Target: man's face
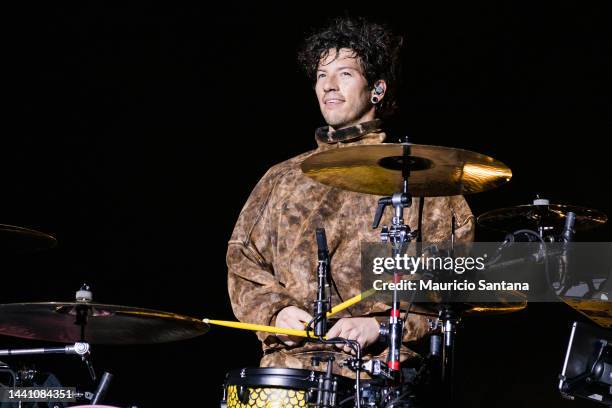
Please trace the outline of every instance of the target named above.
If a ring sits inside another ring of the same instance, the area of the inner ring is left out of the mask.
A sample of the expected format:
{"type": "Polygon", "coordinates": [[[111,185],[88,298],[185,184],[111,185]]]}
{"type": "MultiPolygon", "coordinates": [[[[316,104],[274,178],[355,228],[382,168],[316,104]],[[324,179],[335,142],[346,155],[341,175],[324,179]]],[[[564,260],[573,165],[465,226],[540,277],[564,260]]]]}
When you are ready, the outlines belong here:
{"type": "Polygon", "coordinates": [[[359,61],[353,51],[347,48],[341,48],[337,54],[335,49],[329,50],[328,55],[319,62],[315,90],[321,111],[326,123],[336,130],[358,124],[375,118],[375,112],[374,105],[370,102],[371,92],[359,61]]]}

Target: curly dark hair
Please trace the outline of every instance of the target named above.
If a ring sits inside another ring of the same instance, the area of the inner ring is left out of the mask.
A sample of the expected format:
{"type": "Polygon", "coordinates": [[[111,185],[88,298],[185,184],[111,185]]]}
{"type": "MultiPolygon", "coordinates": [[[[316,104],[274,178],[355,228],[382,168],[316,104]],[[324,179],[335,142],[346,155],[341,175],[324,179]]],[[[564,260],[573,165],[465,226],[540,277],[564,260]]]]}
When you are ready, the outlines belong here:
{"type": "Polygon", "coordinates": [[[325,28],[317,31],[306,39],[302,48],[298,54],[298,62],[305,71],[308,78],[315,82],[319,61],[327,56],[330,50],[335,49],[337,53],[342,48],[348,48],[354,51],[360,62],[369,85],[373,86],[376,81],[382,79],[386,81],[387,85],[385,96],[377,107],[377,116],[384,118],[394,113],[397,107],[396,97],[400,72],[400,52],[403,41],[402,36],[394,35],[388,27],[381,24],[370,22],[361,17],[353,18],[344,17],[331,20],[325,28]]]}

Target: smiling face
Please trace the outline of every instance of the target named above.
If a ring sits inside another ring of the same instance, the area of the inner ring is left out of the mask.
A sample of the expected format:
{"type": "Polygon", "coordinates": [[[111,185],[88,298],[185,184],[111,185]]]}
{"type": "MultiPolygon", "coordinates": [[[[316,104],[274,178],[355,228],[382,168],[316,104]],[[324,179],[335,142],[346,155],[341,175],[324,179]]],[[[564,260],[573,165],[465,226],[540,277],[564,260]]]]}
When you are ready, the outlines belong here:
{"type": "Polygon", "coordinates": [[[352,126],[367,121],[375,119],[375,106],[371,102],[372,91],[364,75],[359,59],[351,49],[343,48],[338,52],[334,49],[330,49],[326,56],[319,61],[315,89],[321,112],[327,124],[334,130],[352,126]]]}

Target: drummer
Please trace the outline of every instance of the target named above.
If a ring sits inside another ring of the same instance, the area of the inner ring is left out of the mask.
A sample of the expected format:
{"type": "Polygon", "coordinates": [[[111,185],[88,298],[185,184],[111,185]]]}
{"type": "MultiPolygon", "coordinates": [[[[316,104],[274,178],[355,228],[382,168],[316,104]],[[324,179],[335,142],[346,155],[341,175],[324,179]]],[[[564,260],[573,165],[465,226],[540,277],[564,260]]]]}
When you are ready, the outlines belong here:
{"type": "MultiPolygon", "coordinates": [[[[332,303],[337,304],[360,293],[361,272],[360,244],[364,242],[379,242],[379,232],[371,226],[379,197],[343,190],[318,183],[303,174],[299,166],[303,160],[324,150],[384,142],[386,138],[382,120],[395,112],[401,40],[384,26],[359,19],[341,18],[334,21],[308,38],[298,56],[298,60],[313,83],[320,110],[327,125],[315,130],[316,148],[274,166],[258,182],[241,212],[228,245],[227,257],[229,294],[234,312],[239,321],[302,330],[311,319],[312,302],[316,299],[317,279],[317,249],[315,234],[316,228],[325,227],[329,246],[334,284],[332,303]]],[[[345,311],[327,333],[328,337],[341,337],[359,342],[366,358],[376,357],[386,359],[386,346],[379,336],[380,324],[387,321],[389,306],[378,302],[365,300],[345,311]]],[[[423,210],[423,239],[430,242],[447,241],[451,232],[451,218],[455,218],[456,238],[459,242],[473,240],[474,218],[463,196],[425,198],[423,210]]],[[[307,342],[295,337],[257,332],[263,348],[262,366],[312,369],[311,360],[313,353],[334,355],[337,362],[343,362],[352,351],[344,346],[328,346],[307,342]]],[[[428,323],[424,316],[410,315],[406,323],[401,354],[402,362],[417,357],[407,345],[428,333],[428,323]]],[[[417,229],[418,199],[405,212],[405,222],[413,229],[417,229]]],[[[336,365],[333,373],[355,377],[347,368],[336,365]]],[[[383,223],[390,224],[390,214],[383,219],[383,223]]]]}

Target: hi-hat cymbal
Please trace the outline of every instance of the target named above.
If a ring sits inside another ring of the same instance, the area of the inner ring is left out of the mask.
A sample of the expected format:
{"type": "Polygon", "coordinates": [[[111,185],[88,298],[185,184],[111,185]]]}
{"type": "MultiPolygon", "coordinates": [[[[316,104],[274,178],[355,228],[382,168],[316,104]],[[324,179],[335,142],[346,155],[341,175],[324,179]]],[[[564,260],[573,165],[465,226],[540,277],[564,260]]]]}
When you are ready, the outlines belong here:
{"type": "Polygon", "coordinates": [[[48,234],[33,230],[16,226],[0,224],[0,253],[21,253],[35,250],[48,249],[54,247],[57,243],[56,238],[48,234]]]}
{"type": "Polygon", "coordinates": [[[192,338],[206,333],[210,326],[198,319],[167,312],[123,306],[81,302],[47,302],[45,303],[20,303],[0,305],[0,334],[4,335],[37,340],[71,343],[81,341],[81,326],[76,323],[78,310],[82,310],[86,317],[86,323],[84,327],[85,341],[94,344],[137,344],[162,343],[192,338]]]}
{"type": "MultiPolygon", "coordinates": [[[[523,310],[528,306],[524,296],[509,293],[500,296],[500,300],[496,302],[456,302],[451,304],[453,310],[464,316],[483,316],[496,315],[516,312],[523,310]]],[[[440,311],[446,306],[439,303],[415,303],[411,311],[418,314],[433,316],[438,316],[440,311]]]]}
{"type": "Polygon", "coordinates": [[[482,154],[460,149],[436,146],[409,144],[374,144],[352,146],[328,150],[310,156],[300,165],[304,174],[324,184],[355,192],[378,195],[388,195],[402,191],[404,177],[409,169],[408,192],[414,196],[423,197],[462,195],[480,192],[497,187],[509,181],[512,176],[511,170],[501,162],[482,154]]]}
{"type": "Polygon", "coordinates": [[[544,204],[531,204],[493,210],[479,216],[477,220],[479,225],[488,228],[506,232],[515,231],[519,229],[530,229],[537,230],[540,226],[555,231],[561,231],[564,226],[566,217],[569,212],[574,212],[576,216],[574,226],[574,230],[579,231],[585,231],[607,223],[607,216],[602,212],[592,209],[572,205],[558,204],[550,204],[545,200],[539,200],[544,204]]]}

